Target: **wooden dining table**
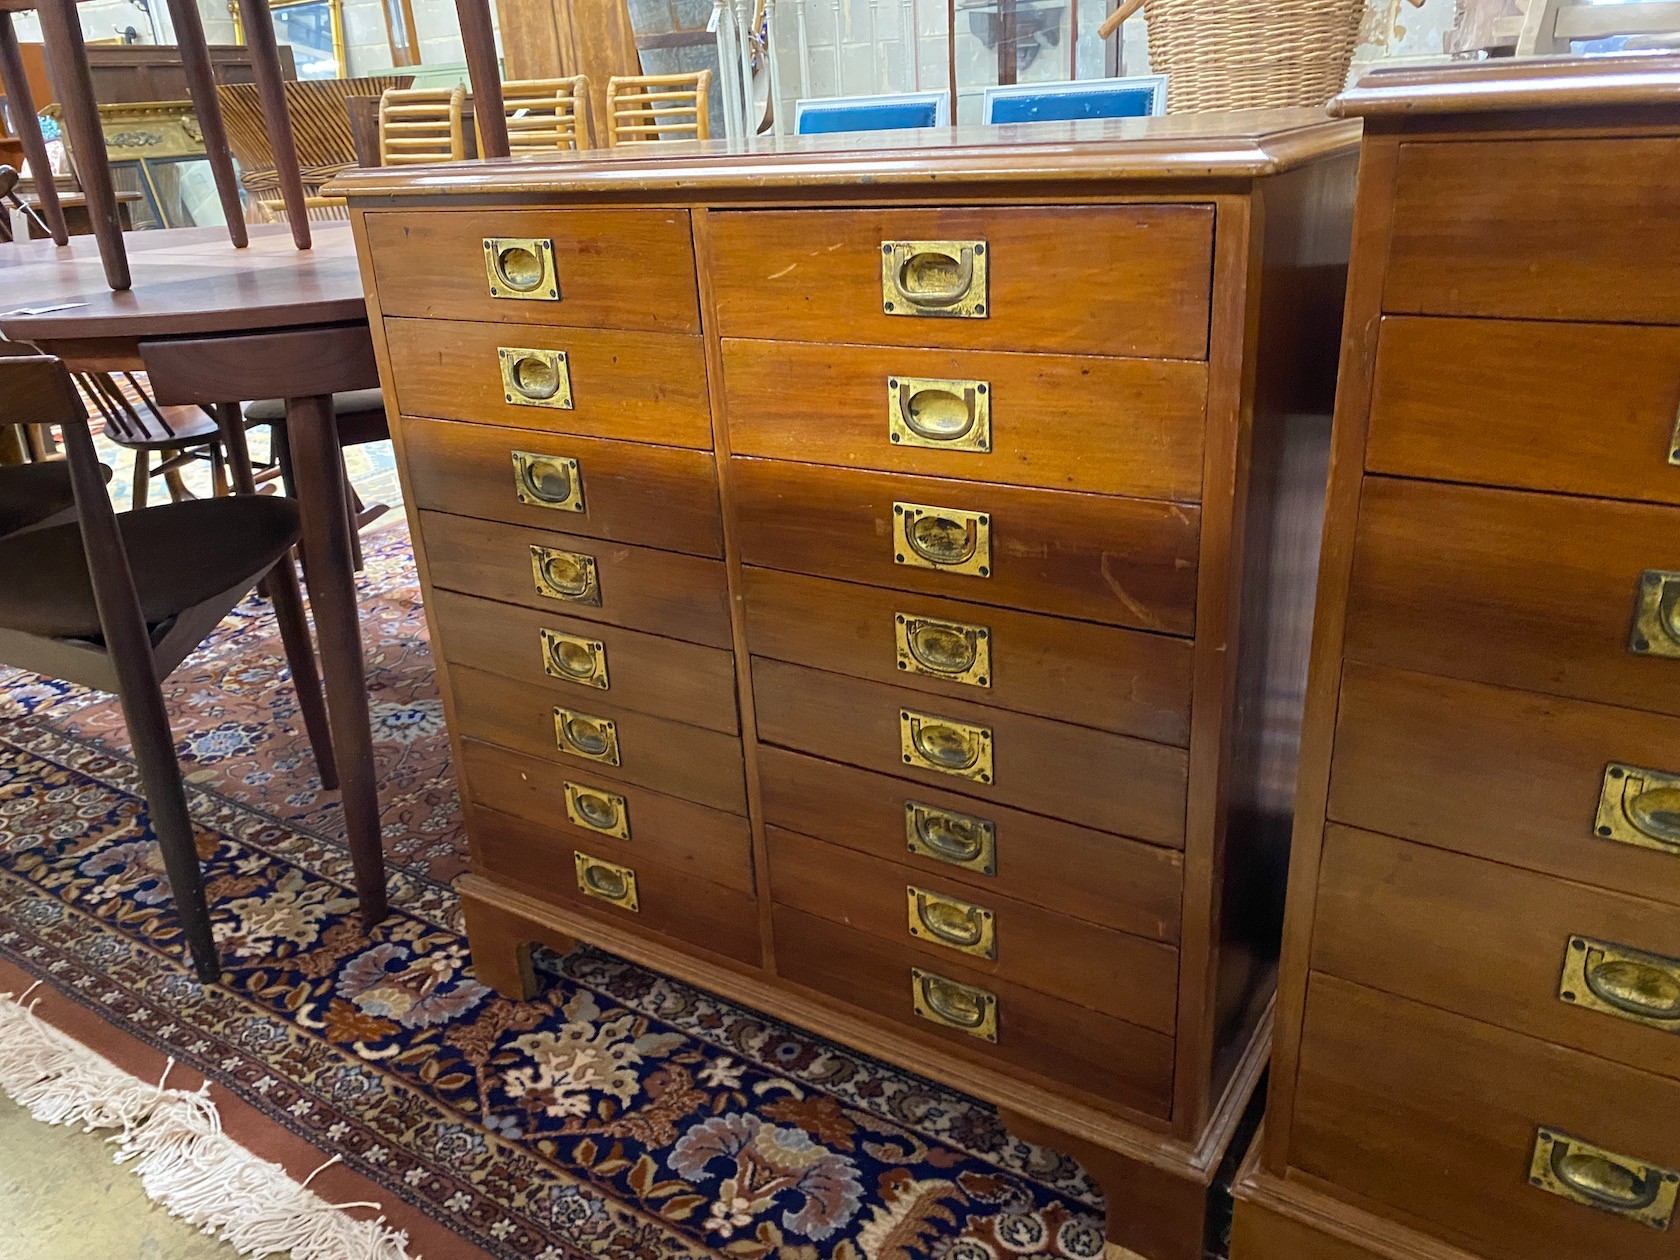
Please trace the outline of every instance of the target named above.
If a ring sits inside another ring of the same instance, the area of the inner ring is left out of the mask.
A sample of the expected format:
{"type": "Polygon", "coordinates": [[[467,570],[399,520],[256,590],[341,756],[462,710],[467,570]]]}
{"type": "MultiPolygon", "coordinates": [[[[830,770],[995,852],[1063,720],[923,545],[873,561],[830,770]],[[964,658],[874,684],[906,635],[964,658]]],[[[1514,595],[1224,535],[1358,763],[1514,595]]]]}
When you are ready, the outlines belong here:
{"type": "Polygon", "coordinates": [[[133,274],[132,288],[112,291],[94,238],[0,244],[0,335],[58,357],[73,371],[146,371],[158,403],[202,404],[218,409],[232,464],[250,481],[238,403],[265,398],[282,398],[303,524],[305,575],[319,642],[347,836],[364,923],[384,918],[386,902],[380,823],[346,493],[332,393],[379,385],[358,264],[349,225],[316,224],[312,248],[300,251],[285,226],[252,225],[247,249],[233,249],[223,228],[172,229],[129,234],[125,242],[133,274]]]}

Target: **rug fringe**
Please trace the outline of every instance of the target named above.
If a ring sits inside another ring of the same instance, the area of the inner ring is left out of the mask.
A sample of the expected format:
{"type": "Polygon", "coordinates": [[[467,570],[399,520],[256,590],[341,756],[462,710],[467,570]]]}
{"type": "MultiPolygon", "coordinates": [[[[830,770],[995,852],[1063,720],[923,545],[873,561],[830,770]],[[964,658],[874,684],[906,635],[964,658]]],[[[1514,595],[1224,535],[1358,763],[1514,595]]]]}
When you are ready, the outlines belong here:
{"type": "Polygon", "coordinates": [[[376,1220],[357,1219],[343,1209],[379,1207],[368,1203],[330,1204],[307,1187],[292,1180],[280,1165],[256,1157],[225,1135],[207,1084],[197,1092],[170,1089],[135,1078],[40,1019],[31,1006],[8,993],[0,995],[0,1091],[46,1123],[79,1126],[85,1131],[115,1129],[116,1163],[131,1163],[150,1199],[251,1258],[289,1253],[293,1260],[420,1260],[407,1251],[407,1235],[376,1220]]]}

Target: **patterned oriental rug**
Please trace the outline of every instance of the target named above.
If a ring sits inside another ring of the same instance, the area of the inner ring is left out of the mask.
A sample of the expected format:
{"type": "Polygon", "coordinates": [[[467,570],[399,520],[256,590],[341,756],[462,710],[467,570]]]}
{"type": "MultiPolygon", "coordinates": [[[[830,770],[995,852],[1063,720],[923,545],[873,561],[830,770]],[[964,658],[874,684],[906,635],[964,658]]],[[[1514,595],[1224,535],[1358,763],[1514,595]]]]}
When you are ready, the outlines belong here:
{"type": "Polygon", "coordinates": [[[406,534],[395,528],[370,537],[361,597],[394,913],[370,938],[358,930],[336,794],[319,789],[270,615],[258,601],[244,603],[167,685],[228,983],[206,989],[186,969],[156,849],[149,837],[117,700],[20,673],[0,671],[0,958],[59,991],[104,1044],[129,1039],[169,1055],[229,1093],[267,1125],[342,1161],[376,1187],[387,1211],[400,1205],[440,1227],[427,1254],[551,1260],[675,1260],[681,1256],[813,1260],[997,1260],[1101,1255],[1102,1204],[1075,1163],[1010,1139],[984,1105],[682,984],[589,948],[540,959],[547,989],[536,1003],[507,1002],[475,980],[449,880],[465,868],[465,843],[449,769],[449,751],[406,534]]]}

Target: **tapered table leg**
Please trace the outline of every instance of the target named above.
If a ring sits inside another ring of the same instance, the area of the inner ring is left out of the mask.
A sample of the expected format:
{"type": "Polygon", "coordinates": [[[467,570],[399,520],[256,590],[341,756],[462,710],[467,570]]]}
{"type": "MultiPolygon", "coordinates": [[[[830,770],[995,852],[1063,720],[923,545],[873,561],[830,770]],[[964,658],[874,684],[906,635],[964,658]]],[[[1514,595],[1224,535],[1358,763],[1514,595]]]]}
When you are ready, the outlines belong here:
{"type": "Polygon", "coordinates": [[[263,109],[265,124],[278,175],[282,197],[294,241],[298,249],[310,249],[312,241],[293,132],[286,103],[278,46],[268,0],[238,0],[247,45],[252,55],[253,73],[263,109]]]}
{"type": "Polygon", "coordinates": [[[507,158],[510,150],[498,62],[488,0],[456,0],[458,18],[474,101],[474,116],[482,141],[481,158],[507,158]]]}
{"type": "Polygon", "coordinates": [[[0,80],[4,80],[11,114],[33,179],[42,217],[60,247],[68,243],[67,228],[17,39],[11,13],[0,9],[0,80]]]}
{"type": "Polygon", "coordinates": [[[379,813],[364,662],[352,565],[341,451],[330,395],[287,399],[286,426],[302,515],[306,582],[310,596],[326,689],[330,725],[340,778],[344,816],[364,926],[371,927],[387,914],[379,813]]]}
{"type": "Polygon", "coordinates": [[[248,238],[237,177],[228,143],[200,13],[194,0],[168,0],[168,5],[191,98],[231,240],[236,248],[247,248],[248,238]]]}

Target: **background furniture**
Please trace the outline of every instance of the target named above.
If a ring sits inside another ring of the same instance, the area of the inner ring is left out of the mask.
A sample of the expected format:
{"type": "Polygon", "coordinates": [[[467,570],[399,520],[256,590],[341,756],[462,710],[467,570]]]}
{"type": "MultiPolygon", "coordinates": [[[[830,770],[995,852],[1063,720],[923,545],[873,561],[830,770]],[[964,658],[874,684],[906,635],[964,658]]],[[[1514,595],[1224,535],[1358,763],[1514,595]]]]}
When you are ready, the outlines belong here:
{"type": "Polygon", "coordinates": [[[645,76],[612,76],[606,83],[607,138],[609,147],[649,141],[694,139],[707,140],[711,136],[709,114],[710,71],[692,73],[645,76]]]}
{"type": "MultiPolygon", "coordinates": [[[[87,60],[96,99],[102,104],[179,101],[192,95],[187,73],[179,46],[154,44],[112,45],[88,45],[87,60]]],[[[206,51],[212,78],[216,84],[251,84],[256,80],[252,51],[243,44],[207,46],[206,51]]],[[[281,77],[288,80],[296,78],[295,59],[290,45],[278,46],[281,77]]],[[[52,100],[48,95],[41,103],[52,100]]]]}
{"type": "Polygon", "coordinates": [[[590,148],[588,77],[576,75],[564,78],[503,82],[503,96],[511,153],[516,155],[590,148]]]}
{"type": "Polygon", "coordinates": [[[1680,1246],[1680,699],[1680,57],[1502,61],[1374,72],[1338,104],[1366,124],[1295,834],[1277,1036],[1264,1136],[1240,1184],[1233,1260],[1529,1260],[1542,1256],[1674,1260],[1680,1246]]]}
{"type": "Polygon", "coordinates": [[[899,93],[840,98],[801,99],[795,106],[794,134],[807,135],[840,132],[914,129],[949,125],[949,93],[942,91],[899,93]]]}
{"type": "Polygon", "coordinates": [[[1141,117],[1166,114],[1166,76],[1154,75],[1048,84],[1019,84],[988,87],[983,95],[982,122],[996,124],[1072,120],[1082,118],[1141,117]]]}
{"type": "Polygon", "coordinates": [[[465,154],[463,115],[465,88],[457,85],[450,89],[386,89],[381,96],[379,123],[380,164],[384,166],[412,165],[464,160],[465,154]]]}
{"type": "Polygon", "coordinates": [[[111,442],[134,453],[132,505],[136,510],[148,506],[151,479],[164,478],[171,501],[192,498],[181,476],[181,469],[196,460],[210,463],[212,484],[217,494],[231,494],[232,484],[223,451],[221,426],[216,415],[197,406],[159,407],[133,373],[122,373],[125,390],[110,372],[85,372],[77,377],[84,399],[91,402],[104,421],[104,434],[111,442]],[[156,468],[150,463],[154,453],[162,457],[156,468]]]}
{"type": "Polygon", "coordinates": [[[677,152],[468,165],[446,193],[397,169],[360,169],[339,179],[367,257],[384,380],[473,847],[474,873],[460,881],[478,976],[510,995],[531,993],[530,944],[589,940],[995,1102],[1012,1132],[1075,1154],[1106,1190],[1110,1241],[1154,1260],[1202,1260],[1208,1190],[1266,1059],[1314,556],[1353,185],[1356,128],[1307,112],[1176,124],[1129,121],[1086,145],[1046,124],[1043,145],[953,146],[944,134],[868,155],[816,139],[745,157],[677,152]]]}

